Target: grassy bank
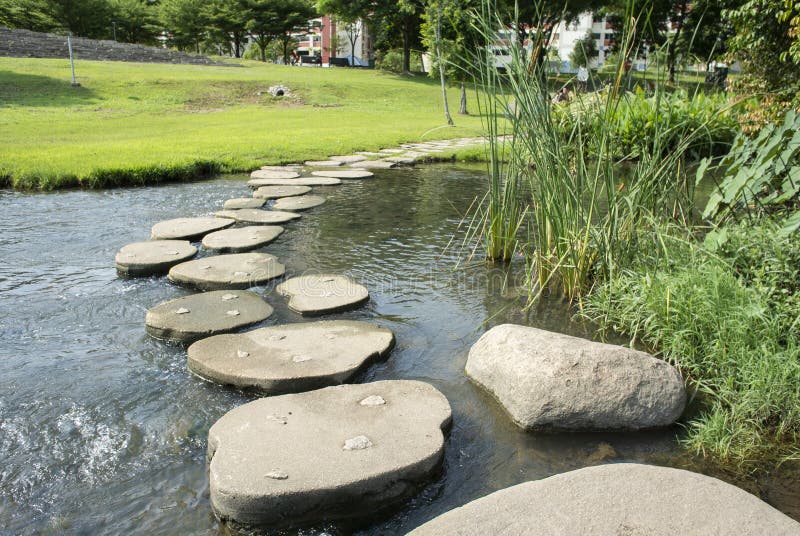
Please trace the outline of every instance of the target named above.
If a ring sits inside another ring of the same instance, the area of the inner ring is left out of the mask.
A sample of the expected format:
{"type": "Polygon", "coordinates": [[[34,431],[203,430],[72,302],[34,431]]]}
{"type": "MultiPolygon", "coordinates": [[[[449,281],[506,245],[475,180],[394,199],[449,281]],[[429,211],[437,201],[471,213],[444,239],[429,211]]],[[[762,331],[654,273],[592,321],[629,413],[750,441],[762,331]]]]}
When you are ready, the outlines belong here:
{"type": "MultiPolygon", "coordinates": [[[[81,88],[71,88],[68,60],[0,58],[0,178],[6,186],[33,189],[51,189],[74,186],[99,187],[127,184],[147,184],[168,180],[184,180],[222,171],[246,171],[260,165],[283,163],[361,150],[375,150],[405,142],[475,135],[481,131],[478,116],[456,117],[456,128],[444,127],[440,88],[431,80],[420,77],[405,77],[365,70],[297,68],[243,61],[238,67],[222,67],[77,61],[77,75],[81,88]],[[290,97],[273,98],[266,89],[282,83],[293,91],[290,97]]],[[[458,89],[451,89],[451,100],[457,102],[458,89]]]]}

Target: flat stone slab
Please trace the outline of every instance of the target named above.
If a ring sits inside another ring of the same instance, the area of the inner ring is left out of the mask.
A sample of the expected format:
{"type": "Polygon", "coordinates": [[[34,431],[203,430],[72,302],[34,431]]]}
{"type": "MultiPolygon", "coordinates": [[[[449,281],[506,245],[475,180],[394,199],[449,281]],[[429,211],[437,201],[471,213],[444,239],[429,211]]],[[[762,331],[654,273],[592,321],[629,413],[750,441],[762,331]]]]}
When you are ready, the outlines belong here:
{"type": "Polygon", "coordinates": [[[224,201],[223,209],[229,210],[244,209],[254,209],[261,208],[266,203],[265,199],[252,197],[250,198],[235,198],[224,201]]]}
{"type": "Polygon", "coordinates": [[[254,209],[240,209],[238,210],[225,210],[216,212],[215,215],[221,218],[227,218],[239,222],[251,224],[278,224],[287,222],[301,217],[297,214],[288,212],[254,209]]]}
{"type": "Polygon", "coordinates": [[[305,393],[262,398],[233,409],[217,421],[209,430],[208,447],[210,497],[213,510],[220,519],[245,525],[278,528],[298,527],[326,521],[372,515],[413,495],[440,468],[444,449],[444,433],[451,420],[451,409],[445,397],[431,385],[422,382],[398,380],[330,387],[305,393]]]}
{"type": "Polygon", "coordinates": [[[384,159],[389,162],[393,162],[399,165],[412,165],[416,163],[418,159],[417,157],[398,156],[390,157],[384,159]]]}
{"type": "Polygon", "coordinates": [[[312,191],[312,188],[308,186],[293,186],[268,186],[260,187],[252,194],[254,198],[267,199],[276,199],[284,197],[290,197],[303,195],[312,191]]]}
{"type": "Polygon", "coordinates": [[[282,283],[275,288],[278,293],[289,298],[288,305],[290,309],[303,315],[321,315],[351,309],[361,305],[369,299],[369,293],[365,287],[356,283],[346,276],[331,274],[315,274],[292,278],[282,283]]]}
{"type": "Polygon", "coordinates": [[[278,171],[292,171],[297,172],[301,170],[302,166],[299,164],[288,164],[281,166],[276,166],[268,165],[259,167],[261,170],[278,171]]]}
{"type": "Polygon", "coordinates": [[[529,327],[508,324],[495,327],[485,333],[471,348],[465,368],[468,377],[495,397],[509,414],[517,425],[526,429],[600,430],[622,429],[633,430],[669,426],[681,416],[686,402],[684,383],[678,371],[668,363],[643,352],[624,347],[600,343],[529,327]]]}
{"type": "Polygon", "coordinates": [[[362,155],[344,155],[342,156],[332,156],[328,158],[333,161],[338,161],[344,163],[351,163],[363,161],[367,160],[367,157],[362,155]]]}
{"type": "Polygon", "coordinates": [[[190,259],[196,255],[198,250],[187,241],[183,240],[153,240],[129,244],[121,248],[115,256],[116,269],[121,275],[134,277],[139,276],[146,276],[165,273],[173,266],[190,259]]]}
{"type": "Polygon", "coordinates": [[[500,534],[507,536],[538,534],[647,535],[662,536],[682,534],[707,535],[799,535],[800,524],[747,492],[714,478],[678,469],[626,463],[590,467],[506,488],[445,513],[412,531],[411,536],[477,536],[500,534]]]}
{"type": "Polygon", "coordinates": [[[303,164],[310,167],[336,167],[341,166],[345,163],[343,161],[333,160],[322,160],[318,161],[307,161],[303,164]]]}
{"type": "Polygon", "coordinates": [[[385,148],[387,149],[383,149],[379,150],[380,153],[385,154],[396,154],[403,153],[405,149],[389,148],[385,148]]]}
{"type": "Polygon", "coordinates": [[[397,167],[398,163],[397,162],[381,159],[377,160],[370,160],[349,164],[349,166],[353,168],[372,169],[388,169],[392,168],[397,167]]]}
{"type": "Polygon", "coordinates": [[[374,177],[374,173],[368,171],[358,170],[327,170],[325,171],[316,171],[312,172],[313,176],[321,178],[350,179],[365,179],[374,177]]]}
{"type": "Polygon", "coordinates": [[[229,227],[236,222],[231,219],[206,217],[195,217],[193,218],[180,218],[163,221],[157,223],[152,227],[151,234],[151,239],[156,240],[193,240],[198,239],[211,232],[229,227]]]}
{"type": "Polygon", "coordinates": [[[171,268],[168,275],[168,279],[173,282],[198,288],[203,290],[226,289],[242,289],[264,284],[271,280],[284,275],[285,267],[275,256],[263,253],[239,253],[235,254],[208,257],[179,264],[171,268]]]}
{"type": "Polygon", "coordinates": [[[250,175],[251,179],[292,179],[300,177],[300,173],[293,169],[284,169],[280,170],[272,169],[262,169],[264,168],[254,171],[250,175]]]}
{"type": "Polygon", "coordinates": [[[251,180],[246,183],[250,186],[256,188],[267,186],[317,186],[340,185],[341,179],[324,176],[315,176],[313,177],[306,177],[295,179],[265,179],[251,180]]]}
{"type": "Polygon", "coordinates": [[[272,207],[276,210],[299,211],[306,210],[323,204],[327,201],[325,197],[313,195],[304,195],[300,196],[279,198],[272,207]]]}
{"type": "Polygon", "coordinates": [[[251,226],[221,230],[205,236],[202,242],[203,246],[207,249],[213,250],[224,253],[234,253],[247,251],[261,247],[273,241],[284,231],[282,226],[251,226]]]}
{"type": "Polygon", "coordinates": [[[273,326],[238,334],[219,335],[197,342],[188,348],[188,367],[192,372],[211,381],[244,389],[253,388],[270,395],[301,392],[346,382],[372,360],[387,355],[394,343],[392,331],[364,322],[335,320],[273,326]]]}
{"type": "Polygon", "coordinates": [[[249,291],[235,290],[221,290],[192,295],[164,302],[148,310],[145,321],[147,334],[159,339],[187,343],[217,334],[226,333],[261,322],[270,316],[274,310],[258,294],[249,291]]]}

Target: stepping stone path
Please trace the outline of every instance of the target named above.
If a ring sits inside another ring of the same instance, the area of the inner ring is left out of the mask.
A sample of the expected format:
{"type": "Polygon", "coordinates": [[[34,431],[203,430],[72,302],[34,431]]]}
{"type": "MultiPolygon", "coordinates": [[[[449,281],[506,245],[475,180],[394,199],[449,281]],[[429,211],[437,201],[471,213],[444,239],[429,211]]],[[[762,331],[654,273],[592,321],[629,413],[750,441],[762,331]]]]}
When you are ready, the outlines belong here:
{"type": "Polygon", "coordinates": [[[223,209],[231,210],[240,209],[254,209],[261,208],[266,202],[266,200],[252,197],[250,198],[236,198],[227,200],[224,202],[223,209]]]}
{"type": "Polygon", "coordinates": [[[304,196],[286,197],[277,200],[273,206],[274,210],[299,211],[306,210],[323,204],[327,201],[325,197],[313,195],[302,195],[304,196]]]}
{"type": "Polygon", "coordinates": [[[350,170],[328,170],[326,171],[316,171],[312,172],[313,176],[321,178],[348,179],[365,179],[374,177],[374,173],[368,171],[350,170]]]}
{"type": "Polygon", "coordinates": [[[333,160],[326,160],[322,161],[307,161],[303,164],[310,167],[336,167],[341,166],[345,163],[343,161],[333,160]]]}
{"type": "Polygon", "coordinates": [[[365,287],[354,282],[346,276],[326,274],[315,274],[292,278],[282,283],[275,288],[278,293],[289,298],[288,305],[290,309],[303,315],[321,315],[350,309],[358,306],[369,300],[369,293],[365,287]]]}
{"type": "Polygon", "coordinates": [[[187,343],[216,334],[226,333],[261,322],[270,316],[274,310],[258,294],[248,291],[223,290],[196,294],[164,302],[152,308],[147,312],[145,321],[147,333],[156,338],[169,341],[187,343]]]}
{"type": "Polygon", "coordinates": [[[216,212],[215,215],[220,218],[227,218],[239,222],[251,224],[278,224],[287,222],[301,217],[296,213],[277,211],[271,211],[256,209],[240,209],[238,210],[225,210],[216,212]]]}
{"type": "Polygon", "coordinates": [[[346,155],[344,156],[331,156],[329,160],[345,163],[352,163],[359,162],[367,160],[367,157],[362,155],[346,155]]]}
{"type": "Polygon", "coordinates": [[[262,398],[231,410],[211,427],[208,438],[209,482],[212,508],[220,519],[241,524],[282,528],[298,527],[321,522],[372,515],[409,497],[437,471],[443,458],[444,432],[451,420],[451,409],[445,397],[431,385],[415,381],[384,381],[364,384],[335,386],[304,393],[262,398]]]}
{"type": "Polygon", "coordinates": [[[205,236],[202,242],[203,246],[207,249],[213,250],[224,253],[234,253],[247,251],[261,247],[273,241],[284,231],[283,227],[277,226],[248,226],[246,227],[227,229],[215,232],[205,236]]]}
{"type": "Polygon", "coordinates": [[[268,395],[301,392],[346,382],[373,359],[387,355],[395,342],[392,332],[365,322],[351,321],[320,321],[268,327],[239,334],[220,335],[197,342],[188,348],[188,367],[195,374],[217,383],[231,385],[240,388],[254,388],[268,395]]]}
{"type": "Polygon", "coordinates": [[[159,222],[152,227],[151,234],[151,239],[156,240],[196,240],[211,232],[229,227],[236,222],[232,219],[201,217],[195,218],[180,218],[159,222]]]}
{"type": "Polygon", "coordinates": [[[196,255],[198,250],[186,240],[154,240],[129,244],[120,249],[115,258],[116,267],[119,274],[132,277],[141,276],[146,276],[165,273],[173,266],[190,259],[196,255]]]}
{"type": "Polygon", "coordinates": [[[254,171],[250,175],[251,179],[292,179],[300,177],[300,173],[291,169],[284,170],[262,169],[264,168],[254,171]]]}
{"type": "Polygon", "coordinates": [[[261,170],[276,171],[290,171],[299,172],[303,167],[298,164],[290,164],[292,165],[278,166],[261,166],[260,168],[261,170]]]}
{"type": "Polygon", "coordinates": [[[276,199],[284,197],[290,197],[303,195],[312,191],[312,188],[308,186],[263,186],[265,187],[260,187],[252,194],[254,198],[267,199],[276,199]]]}
{"type": "Polygon", "coordinates": [[[445,513],[412,531],[408,536],[461,536],[549,534],[582,535],[675,535],[679,534],[800,535],[800,524],[754,496],[736,487],[711,477],[678,469],[626,463],[585,468],[506,488],[445,513]]]}
{"type": "Polygon", "coordinates": [[[369,161],[357,162],[349,165],[353,168],[374,169],[388,169],[393,168],[398,166],[397,162],[385,160],[367,160],[369,161]]]}
{"type": "Polygon", "coordinates": [[[394,157],[389,157],[384,160],[386,161],[395,163],[399,165],[414,165],[417,161],[417,157],[397,156],[394,157]]]}
{"type": "Polygon", "coordinates": [[[250,186],[256,188],[267,186],[319,186],[340,185],[342,181],[337,178],[333,178],[326,176],[314,176],[295,179],[265,179],[251,180],[246,183],[250,186]]]}
{"type": "Polygon", "coordinates": [[[264,284],[271,280],[284,275],[285,267],[275,256],[263,253],[241,253],[208,257],[187,262],[171,267],[167,278],[174,283],[195,287],[204,290],[227,289],[242,289],[264,284]]]}

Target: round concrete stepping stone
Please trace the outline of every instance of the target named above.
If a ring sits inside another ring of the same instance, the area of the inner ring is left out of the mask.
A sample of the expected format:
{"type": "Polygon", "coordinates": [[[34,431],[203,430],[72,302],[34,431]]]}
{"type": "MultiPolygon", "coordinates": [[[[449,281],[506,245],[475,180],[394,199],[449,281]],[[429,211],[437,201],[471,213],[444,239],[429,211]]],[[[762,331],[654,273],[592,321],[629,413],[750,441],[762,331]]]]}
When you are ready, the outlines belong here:
{"type": "Polygon", "coordinates": [[[326,171],[315,171],[311,173],[313,176],[323,178],[350,179],[365,179],[374,177],[374,173],[368,171],[358,170],[328,170],[326,171]]]}
{"type": "Polygon", "coordinates": [[[444,449],[444,432],[451,421],[451,410],[447,399],[431,385],[422,382],[398,380],[330,387],[305,393],[262,398],[233,409],[217,421],[209,430],[208,449],[210,497],[213,510],[220,519],[246,525],[279,528],[297,527],[327,521],[372,515],[413,495],[440,468],[444,449]]]}
{"type": "Polygon", "coordinates": [[[767,534],[800,535],[800,524],[744,490],[710,477],[678,469],[625,463],[590,467],[506,488],[445,513],[412,531],[411,536],[461,536],[551,534],[579,535],[583,534],[604,535],[634,534],[639,535],[714,534],[758,535],[767,534]]]}
{"type": "Polygon", "coordinates": [[[277,200],[273,207],[276,210],[299,211],[305,210],[324,204],[326,201],[325,197],[313,195],[302,195],[304,196],[289,197],[285,197],[277,200]]]}
{"type": "Polygon", "coordinates": [[[235,223],[233,219],[202,217],[196,217],[194,218],[180,218],[168,220],[157,223],[152,227],[151,234],[151,239],[156,240],[193,240],[198,239],[211,232],[229,227],[235,223]]]}
{"type": "Polygon", "coordinates": [[[145,323],[147,333],[156,338],[171,341],[189,343],[208,336],[229,332],[261,322],[270,316],[274,310],[258,294],[249,291],[235,290],[222,290],[192,295],[164,302],[148,310],[145,323]]]}
{"type": "Polygon", "coordinates": [[[235,198],[224,201],[223,209],[231,210],[242,209],[254,209],[261,208],[266,202],[266,200],[252,197],[250,198],[235,198]]]}
{"type": "Polygon", "coordinates": [[[288,307],[294,311],[304,315],[320,315],[350,309],[358,306],[369,300],[369,293],[365,287],[354,282],[346,276],[329,274],[315,274],[292,278],[282,283],[275,288],[278,293],[289,298],[288,307]]]}
{"type": "Polygon", "coordinates": [[[308,161],[304,162],[305,165],[311,167],[335,167],[342,166],[345,162],[334,160],[324,160],[322,161],[308,161]]]}
{"type": "Polygon", "coordinates": [[[396,162],[381,159],[379,160],[371,160],[349,164],[349,166],[353,168],[372,169],[390,169],[398,166],[396,162]]]}
{"type": "Polygon", "coordinates": [[[359,162],[367,160],[367,157],[362,155],[344,155],[342,156],[332,156],[328,158],[333,161],[338,161],[344,163],[352,163],[359,162]]]}
{"type": "Polygon", "coordinates": [[[308,186],[266,186],[259,188],[252,194],[254,198],[267,199],[276,199],[284,197],[290,197],[303,195],[312,191],[312,188],[308,186]]]}
{"type": "Polygon", "coordinates": [[[218,335],[193,344],[188,350],[188,366],[191,371],[208,380],[241,388],[254,388],[269,395],[301,392],[346,382],[373,359],[387,355],[395,342],[392,332],[365,322],[351,321],[319,321],[268,327],[239,334],[218,335]]]}
{"type": "Polygon", "coordinates": [[[378,152],[385,154],[396,154],[404,152],[404,149],[390,148],[386,148],[388,149],[382,149],[378,152]]]}
{"type": "Polygon", "coordinates": [[[260,285],[285,274],[285,266],[279,262],[275,256],[263,253],[240,253],[208,257],[186,262],[175,266],[170,269],[168,279],[173,282],[207,290],[231,288],[242,289],[260,285]]]}
{"type": "Polygon", "coordinates": [[[301,176],[296,170],[289,169],[287,170],[262,169],[254,171],[250,174],[251,179],[293,179],[301,176]]]}
{"type": "Polygon", "coordinates": [[[265,186],[320,186],[337,185],[341,184],[341,179],[324,176],[317,176],[313,177],[306,177],[295,179],[257,179],[248,181],[247,184],[252,187],[257,188],[265,186]]]}
{"type": "Polygon", "coordinates": [[[216,212],[215,215],[221,218],[228,218],[239,222],[251,224],[278,224],[287,222],[301,217],[299,214],[279,211],[272,211],[256,209],[240,209],[238,210],[225,210],[216,212]]]}
{"type": "Polygon", "coordinates": [[[301,170],[302,166],[299,164],[288,164],[281,166],[274,166],[268,165],[259,167],[261,170],[278,171],[292,171],[297,172],[301,170]]]}
{"type": "Polygon", "coordinates": [[[173,266],[190,259],[196,255],[198,250],[187,241],[183,240],[153,240],[142,242],[133,243],[122,247],[116,255],[115,260],[117,271],[123,276],[144,276],[165,273],[173,266]]]}
{"type": "Polygon", "coordinates": [[[284,231],[283,227],[277,226],[247,226],[247,227],[228,229],[215,232],[205,236],[202,242],[203,246],[207,249],[213,250],[224,253],[231,253],[244,252],[261,247],[273,241],[284,231]]]}

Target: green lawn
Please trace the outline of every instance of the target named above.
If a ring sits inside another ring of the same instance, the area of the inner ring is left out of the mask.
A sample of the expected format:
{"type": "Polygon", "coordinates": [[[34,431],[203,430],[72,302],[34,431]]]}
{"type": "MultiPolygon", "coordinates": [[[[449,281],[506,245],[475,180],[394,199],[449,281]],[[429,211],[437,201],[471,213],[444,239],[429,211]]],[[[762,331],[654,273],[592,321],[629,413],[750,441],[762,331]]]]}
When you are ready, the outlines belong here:
{"type": "MultiPolygon", "coordinates": [[[[456,128],[446,127],[439,88],[435,82],[423,77],[403,77],[370,70],[303,68],[248,62],[229,67],[78,61],[76,67],[80,88],[70,86],[69,62],[65,60],[0,58],[0,182],[16,187],[49,189],[77,185],[96,187],[175,180],[218,171],[244,171],[263,165],[323,158],[330,155],[395,146],[403,142],[477,135],[481,130],[479,116],[455,116],[456,128]],[[291,97],[275,99],[267,91],[268,86],[284,84],[294,91],[291,97]]],[[[451,107],[458,107],[458,90],[450,89],[451,107]]]]}

